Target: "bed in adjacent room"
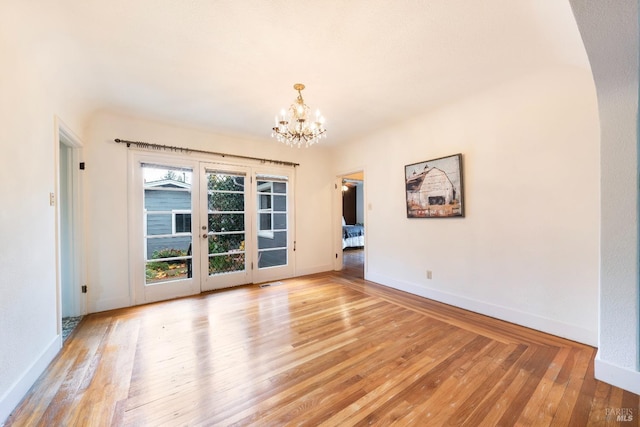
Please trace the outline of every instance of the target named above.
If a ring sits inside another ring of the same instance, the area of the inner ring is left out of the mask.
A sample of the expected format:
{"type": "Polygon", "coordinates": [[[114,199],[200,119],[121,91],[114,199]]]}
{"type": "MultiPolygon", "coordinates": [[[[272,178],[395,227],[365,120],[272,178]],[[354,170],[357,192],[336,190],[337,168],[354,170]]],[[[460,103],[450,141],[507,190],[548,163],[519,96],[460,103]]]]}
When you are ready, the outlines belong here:
{"type": "Polygon", "coordinates": [[[348,248],[355,248],[364,247],[364,226],[360,224],[347,225],[343,218],[343,226],[342,224],[343,232],[343,249],[348,248]]]}

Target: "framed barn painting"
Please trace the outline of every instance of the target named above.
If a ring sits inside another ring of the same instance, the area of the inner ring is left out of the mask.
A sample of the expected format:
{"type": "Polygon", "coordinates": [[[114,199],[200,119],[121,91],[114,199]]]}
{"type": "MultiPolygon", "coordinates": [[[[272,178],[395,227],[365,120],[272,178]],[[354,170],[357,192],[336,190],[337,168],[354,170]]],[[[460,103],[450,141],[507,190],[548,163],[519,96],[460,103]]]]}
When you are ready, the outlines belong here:
{"type": "Polygon", "coordinates": [[[462,157],[461,153],[449,156],[425,161],[405,166],[406,202],[407,218],[441,218],[464,217],[463,184],[462,157]]]}

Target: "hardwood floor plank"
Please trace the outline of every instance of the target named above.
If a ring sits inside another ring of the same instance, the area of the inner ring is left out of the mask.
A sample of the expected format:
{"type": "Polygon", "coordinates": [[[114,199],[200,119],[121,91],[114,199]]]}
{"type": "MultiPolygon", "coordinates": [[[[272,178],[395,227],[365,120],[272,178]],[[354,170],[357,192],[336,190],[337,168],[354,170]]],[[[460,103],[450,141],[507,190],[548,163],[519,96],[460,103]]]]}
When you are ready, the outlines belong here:
{"type": "Polygon", "coordinates": [[[378,423],[399,403],[405,401],[412,405],[415,405],[422,401],[427,400],[431,397],[446,379],[453,374],[459,363],[463,363],[472,357],[475,353],[488,344],[491,341],[485,337],[478,336],[457,349],[447,357],[440,361],[434,366],[427,368],[423,368],[420,374],[412,378],[402,382],[402,389],[396,393],[354,425],[369,425],[378,423]]]}
{"type": "MultiPolygon", "coordinates": [[[[371,352],[369,356],[370,359],[365,366],[384,369],[390,367],[386,361],[393,357],[400,359],[402,350],[402,340],[386,340],[380,343],[375,337],[379,335],[382,339],[384,335],[380,335],[380,331],[384,332],[384,325],[388,327],[393,323],[388,321],[386,317],[382,317],[377,320],[383,320],[382,324],[373,327],[379,331],[374,333],[370,339],[349,345],[345,350],[345,358],[350,364],[354,362],[360,362],[358,359],[354,360],[354,355],[359,356],[358,346],[364,348],[367,353],[371,347],[371,343],[379,342],[378,346],[375,348],[375,352],[371,352]],[[389,354],[389,349],[396,353],[394,356],[389,354]]],[[[326,374],[330,373],[329,369],[334,366],[340,367],[342,369],[351,367],[345,363],[334,365],[333,361],[329,361],[332,363],[327,364],[323,372],[326,374]]],[[[376,373],[371,367],[366,371],[360,371],[361,375],[365,376],[369,379],[373,378],[376,373]]],[[[283,389],[283,396],[278,397],[282,403],[282,399],[287,400],[286,395],[289,390],[283,389]]],[[[322,375],[322,378],[318,378],[321,383],[327,381],[326,375],[322,375]]],[[[319,385],[314,384],[312,390],[319,385]]],[[[411,337],[412,333],[407,335],[411,337]]],[[[271,403],[267,406],[271,407],[271,403]]],[[[390,313],[387,310],[386,314],[390,313]]],[[[299,376],[297,381],[300,381],[299,376]]],[[[413,315],[405,312],[407,314],[413,315]]]]}
{"type": "Polygon", "coordinates": [[[524,363],[521,368],[523,372],[526,372],[526,377],[524,383],[520,386],[518,390],[508,391],[503,398],[504,405],[509,407],[503,414],[498,423],[500,425],[514,425],[518,419],[531,398],[534,392],[543,378],[545,372],[558,352],[558,348],[552,347],[539,347],[536,351],[531,359],[524,363]]]}
{"type": "Polygon", "coordinates": [[[582,386],[576,400],[571,416],[571,421],[578,425],[587,425],[591,411],[592,403],[592,398],[595,394],[596,385],[596,381],[594,377],[594,361],[592,357],[583,381],[582,382],[582,386]]]}
{"type": "Polygon", "coordinates": [[[52,425],[84,425],[99,424],[103,422],[107,425],[111,425],[117,402],[127,397],[131,378],[135,353],[128,351],[120,351],[121,348],[134,348],[137,341],[139,322],[135,320],[123,322],[116,319],[112,326],[104,336],[103,344],[96,354],[100,359],[94,358],[97,364],[95,371],[86,372],[92,377],[85,378],[88,382],[84,388],[79,390],[65,417],[61,418],[58,423],[52,425]]]}
{"type": "MultiPolygon", "coordinates": [[[[366,371],[361,373],[365,379],[364,389],[368,392],[364,397],[354,402],[331,418],[322,425],[354,425],[370,413],[404,390],[406,384],[414,383],[422,374],[438,364],[440,360],[457,350],[448,345],[448,340],[444,339],[425,348],[425,353],[408,359],[399,359],[392,356],[387,359],[378,359],[373,370],[368,367],[366,371]],[[388,360],[398,361],[398,364],[390,364],[388,360]]],[[[465,331],[454,329],[449,336],[457,342],[466,335],[465,331]]]]}
{"type": "MultiPolygon", "coordinates": [[[[500,355],[505,349],[506,345],[492,340],[486,346],[475,353],[471,358],[457,366],[454,374],[445,379],[441,386],[437,388],[431,396],[420,400],[412,409],[410,414],[402,418],[403,423],[414,425],[422,423],[430,425],[438,425],[457,424],[461,423],[465,416],[460,409],[462,405],[485,380],[487,375],[500,368],[500,355]]],[[[391,419],[387,416],[385,421],[391,419]]]]}
{"type": "MultiPolygon", "coordinates": [[[[381,382],[388,380],[390,378],[396,378],[400,373],[400,369],[404,370],[412,360],[419,360],[431,364],[436,359],[426,355],[429,345],[418,344],[417,338],[424,336],[408,330],[404,337],[406,341],[401,339],[389,343],[383,352],[375,354],[376,358],[367,363],[368,366],[374,366],[374,369],[370,368],[360,372],[360,376],[367,378],[361,386],[365,390],[375,390],[381,382]],[[388,364],[389,359],[398,361],[398,364],[388,364]],[[410,351],[403,351],[402,347],[410,347],[410,351]],[[395,354],[390,354],[392,350],[395,354]]],[[[318,424],[326,419],[325,413],[323,416],[312,419],[310,425],[318,424]]],[[[431,344],[437,343],[440,340],[434,340],[431,344]]],[[[435,337],[435,333],[429,336],[435,337]]],[[[425,326],[424,330],[430,329],[425,326]]]]}
{"type": "Polygon", "coordinates": [[[596,388],[589,415],[586,425],[594,427],[604,425],[606,424],[606,412],[607,408],[606,405],[609,400],[609,398],[612,388],[611,386],[605,383],[596,381],[596,388]]]}
{"type": "Polygon", "coordinates": [[[635,427],[640,426],[640,396],[623,390],[622,402],[620,408],[625,418],[624,424],[633,426],[635,423],[635,427]]]}
{"type": "Polygon", "coordinates": [[[468,418],[464,420],[463,425],[473,426],[484,425],[495,425],[505,412],[510,402],[511,395],[507,392],[515,393],[526,380],[526,374],[520,367],[529,361],[535,354],[535,349],[530,346],[526,346],[522,344],[507,358],[507,363],[504,364],[503,375],[475,409],[468,418]]]}
{"type": "Polygon", "coordinates": [[[553,417],[557,408],[553,407],[553,411],[549,413],[548,401],[549,395],[570,352],[570,348],[560,348],[555,357],[551,362],[527,405],[516,422],[517,425],[548,425],[553,417]]]}
{"type": "Polygon", "coordinates": [[[504,350],[493,357],[489,366],[486,370],[484,374],[479,376],[479,380],[474,381],[475,386],[471,393],[463,401],[458,403],[458,399],[456,396],[457,411],[449,417],[448,424],[453,425],[461,425],[465,424],[472,414],[479,406],[503,377],[506,371],[510,369],[520,357],[527,347],[523,345],[504,345],[504,350]]]}
{"type": "Polygon", "coordinates": [[[197,296],[86,316],[54,361],[6,422],[6,426],[95,425],[136,426],[321,425],[325,426],[384,425],[615,425],[615,419],[607,416],[612,410],[630,408],[637,420],[640,397],[593,379],[593,348],[364,281],[353,268],[348,275],[332,272],[285,280],[272,287],[247,286],[202,294],[197,296]]]}
{"type": "Polygon", "coordinates": [[[612,387],[610,395],[610,399],[606,408],[605,419],[606,425],[611,426],[618,426],[621,424],[616,421],[615,410],[618,408],[622,408],[622,404],[623,400],[624,390],[618,388],[612,387]]]}

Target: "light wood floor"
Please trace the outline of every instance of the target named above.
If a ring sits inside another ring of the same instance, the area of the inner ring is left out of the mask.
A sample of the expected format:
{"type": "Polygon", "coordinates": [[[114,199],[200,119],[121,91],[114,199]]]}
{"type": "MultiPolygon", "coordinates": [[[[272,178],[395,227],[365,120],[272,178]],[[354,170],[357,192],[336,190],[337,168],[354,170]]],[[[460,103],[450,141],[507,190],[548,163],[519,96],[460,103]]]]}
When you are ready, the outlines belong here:
{"type": "Polygon", "coordinates": [[[7,421],[8,426],[109,426],[258,425],[262,426],[299,425],[351,426],[356,425],[477,425],[566,426],[638,425],[640,397],[595,380],[592,372],[595,349],[376,285],[348,274],[329,273],[287,280],[273,287],[247,286],[183,299],[85,316],[58,356],[7,421]],[[615,412],[621,410],[632,411],[633,423],[616,423],[615,412]]]}
{"type": "Polygon", "coordinates": [[[343,267],[342,274],[356,279],[364,279],[364,248],[356,249],[348,248],[343,251],[343,267]]]}

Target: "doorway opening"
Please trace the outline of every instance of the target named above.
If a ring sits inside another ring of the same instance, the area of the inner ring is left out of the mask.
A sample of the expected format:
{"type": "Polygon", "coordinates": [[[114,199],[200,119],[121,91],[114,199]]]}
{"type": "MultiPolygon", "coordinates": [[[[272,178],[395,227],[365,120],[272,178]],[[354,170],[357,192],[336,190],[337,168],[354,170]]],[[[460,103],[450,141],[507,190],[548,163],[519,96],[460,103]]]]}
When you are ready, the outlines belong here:
{"type": "Polygon", "coordinates": [[[342,269],[343,273],[357,278],[364,279],[365,247],[365,220],[364,197],[364,172],[358,171],[341,177],[342,209],[342,269]]]}
{"type": "Polygon", "coordinates": [[[56,206],[57,274],[58,290],[58,333],[64,342],[79,323],[85,311],[85,304],[82,284],[83,280],[82,263],[82,236],[81,205],[80,162],[82,145],[77,137],[61,122],[57,120],[58,134],[55,143],[56,159],[55,163],[57,183],[56,193],[52,196],[52,201],[56,206]]]}

